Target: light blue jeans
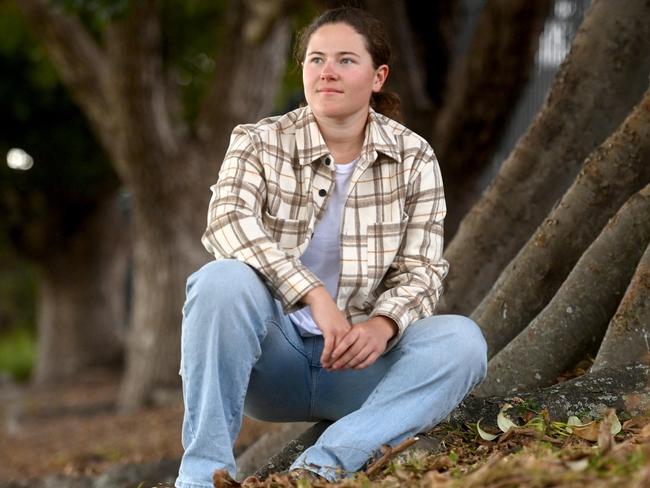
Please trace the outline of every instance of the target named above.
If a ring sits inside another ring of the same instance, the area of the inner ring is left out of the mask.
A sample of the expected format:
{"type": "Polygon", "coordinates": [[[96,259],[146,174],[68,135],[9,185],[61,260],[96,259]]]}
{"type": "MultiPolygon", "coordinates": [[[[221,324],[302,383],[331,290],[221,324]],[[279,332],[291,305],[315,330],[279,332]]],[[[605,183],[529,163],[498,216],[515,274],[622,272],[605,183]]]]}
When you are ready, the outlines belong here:
{"type": "Polygon", "coordinates": [[[478,326],[468,318],[453,315],[428,317],[411,324],[398,344],[366,369],[327,372],[320,364],[323,336],[302,337],[257,273],[247,265],[235,260],[221,260],[208,263],[188,278],[183,313],[181,371],[185,409],[182,433],[184,451],[176,488],[212,487],[212,472],[225,467],[234,479],[236,470],[233,448],[244,414],[256,419],[277,422],[335,420],[313,446],[303,452],[290,468],[308,468],[333,482],[358,471],[385,444],[393,446],[407,438],[429,429],[445,418],[484,377],[486,372],[486,344],[478,326]]]}

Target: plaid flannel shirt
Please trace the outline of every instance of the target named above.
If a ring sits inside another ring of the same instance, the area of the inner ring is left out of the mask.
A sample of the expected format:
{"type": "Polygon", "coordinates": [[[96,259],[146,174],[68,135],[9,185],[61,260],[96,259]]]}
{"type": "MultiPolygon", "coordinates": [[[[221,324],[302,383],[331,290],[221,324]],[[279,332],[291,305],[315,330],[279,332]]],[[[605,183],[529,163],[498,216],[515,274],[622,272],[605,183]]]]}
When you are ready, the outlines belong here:
{"type": "MultiPolygon", "coordinates": [[[[419,319],[432,315],[442,292],[442,282],[448,271],[448,263],[443,258],[443,221],[446,211],[441,174],[433,150],[425,140],[400,124],[370,109],[362,151],[353,173],[342,217],[340,241],[341,267],[335,301],[352,325],[378,315],[388,316],[397,323],[400,332],[388,343],[387,352],[398,342],[408,325],[419,319]]],[[[306,106],[280,116],[266,118],[255,124],[238,125],[234,130],[209,204],[207,228],[202,238],[203,246],[218,259],[234,258],[245,263],[258,272],[287,314],[305,305],[300,300],[307,292],[323,283],[298,260],[309,244],[316,223],[322,215],[335,182],[334,161],[329,153],[310,108],[306,106]]]]}

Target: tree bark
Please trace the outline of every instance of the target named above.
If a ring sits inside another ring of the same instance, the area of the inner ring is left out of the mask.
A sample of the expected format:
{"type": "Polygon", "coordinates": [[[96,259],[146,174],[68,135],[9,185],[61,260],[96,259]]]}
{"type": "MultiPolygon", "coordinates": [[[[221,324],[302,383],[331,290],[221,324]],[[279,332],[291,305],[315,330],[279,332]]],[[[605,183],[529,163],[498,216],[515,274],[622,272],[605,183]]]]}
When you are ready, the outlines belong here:
{"type": "Polygon", "coordinates": [[[644,21],[650,14],[650,4],[643,0],[628,1],[624,10],[614,3],[601,0],[593,2],[573,43],[571,51],[561,67],[542,110],[505,162],[494,181],[463,220],[456,235],[449,245],[444,256],[451,262],[451,271],[446,280],[446,290],[439,307],[439,313],[457,313],[470,314],[495,281],[502,270],[523,245],[576,176],[582,162],[619,125],[646,88],[650,69],[650,23],[644,21]]]}
{"type": "MultiPolygon", "coordinates": [[[[425,137],[429,136],[436,113],[440,106],[453,42],[452,34],[459,6],[457,1],[418,3],[406,0],[387,2],[379,0],[367,0],[363,3],[369,12],[382,21],[390,38],[392,53],[390,65],[390,74],[385,90],[397,92],[401,101],[401,109],[406,125],[412,130],[425,137]]],[[[336,2],[342,6],[350,2],[336,2]]]]}
{"type": "Polygon", "coordinates": [[[650,181],[650,89],[641,101],[618,129],[595,151],[587,159],[580,173],[571,187],[518,254],[505,269],[495,284],[472,315],[473,320],[480,324],[486,335],[490,356],[494,355],[523,330],[551,299],[584,251],[625,201],[650,181]]]}
{"type": "Polygon", "coordinates": [[[478,180],[482,171],[490,161],[497,144],[506,128],[508,120],[530,75],[542,30],[551,4],[550,0],[524,1],[497,0],[486,2],[466,54],[450,72],[446,102],[437,118],[433,135],[433,142],[445,179],[445,193],[448,211],[445,221],[445,232],[448,239],[453,237],[461,219],[480,194],[478,180]]]}
{"type": "Polygon", "coordinates": [[[610,323],[593,365],[590,371],[599,371],[605,368],[613,368],[631,362],[650,364],[650,244],[646,249],[636,269],[635,273],[614,317],[610,323]]]}
{"type": "Polygon", "coordinates": [[[88,367],[114,365],[122,359],[126,313],[126,290],[127,268],[130,248],[127,234],[122,231],[128,224],[114,197],[102,203],[99,207],[69,240],[64,249],[50,249],[49,259],[41,263],[38,320],[38,351],[34,381],[41,384],[49,382],[69,379],[88,367]]]}
{"type": "MultiPolygon", "coordinates": [[[[290,25],[287,12],[291,7],[291,2],[285,0],[283,4],[284,8],[276,17],[267,37],[254,43],[248,42],[242,37],[247,18],[246,12],[237,1],[229,2],[226,24],[217,63],[221,68],[219,76],[215,76],[200,111],[196,126],[198,141],[204,153],[214,160],[220,161],[226,151],[232,129],[236,124],[256,121],[261,117],[269,115],[273,107],[273,99],[282,81],[286,65],[290,42],[290,25]]],[[[215,179],[221,162],[214,167],[210,167],[210,179],[215,179]]]]}
{"type": "Polygon", "coordinates": [[[475,422],[482,418],[482,425],[495,426],[498,413],[502,406],[507,403],[515,406],[521,405],[511,412],[513,417],[521,406],[539,412],[546,409],[552,419],[565,421],[572,415],[594,418],[601,416],[609,408],[615,408],[618,414],[625,413],[633,416],[646,414],[650,405],[650,391],[648,387],[650,380],[650,367],[638,363],[614,368],[608,368],[539,390],[513,395],[484,397],[470,396],[451,413],[447,421],[451,423],[475,422]]]}
{"type": "Polygon", "coordinates": [[[315,443],[320,436],[333,422],[328,421],[320,421],[308,429],[295,439],[286,444],[279,453],[273,456],[269,459],[253,474],[260,479],[264,479],[272,473],[288,469],[295,459],[306,449],[315,443]]]}
{"type": "MultiPolygon", "coordinates": [[[[530,413],[531,409],[539,412],[547,410],[551,419],[565,421],[572,415],[594,418],[602,416],[608,408],[615,408],[618,414],[641,415],[646,414],[650,405],[650,393],[648,386],[650,379],[650,366],[635,364],[612,369],[607,369],[540,390],[523,394],[483,398],[470,395],[449,415],[445,422],[454,425],[480,422],[484,426],[496,427],[498,414],[502,406],[507,403],[515,406],[509,412],[509,416],[516,420],[518,413],[530,413]]],[[[265,463],[255,474],[260,480],[266,478],[269,474],[288,468],[301,453],[316,442],[318,438],[332,422],[322,420],[300,436],[289,443],[280,452],[265,463]]],[[[422,433],[418,437],[426,437],[430,434],[422,433]]]]}
{"type": "Polygon", "coordinates": [[[290,422],[284,424],[277,430],[265,433],[255,442],[236,458],[237,474],[236,479],[243,479],[250,475],[254,474],[256,470],[262,466],[264,462],[280,451],[283,446],[306,431],[314,425],[313,423],[303,422],[290,422]]]}
{"type": "Polygon", "coordinates": [[[588,353],[595,354],[609,322],[621,299],[643,252],[650,241],[650,184],[629,199],[610,221],[580,259],[552,300],[536,318],[512,341],[489,361],[487,377],[476,391],[481,397],[531,389],[552,384],[557,376],[573,366],[588,353]]]}

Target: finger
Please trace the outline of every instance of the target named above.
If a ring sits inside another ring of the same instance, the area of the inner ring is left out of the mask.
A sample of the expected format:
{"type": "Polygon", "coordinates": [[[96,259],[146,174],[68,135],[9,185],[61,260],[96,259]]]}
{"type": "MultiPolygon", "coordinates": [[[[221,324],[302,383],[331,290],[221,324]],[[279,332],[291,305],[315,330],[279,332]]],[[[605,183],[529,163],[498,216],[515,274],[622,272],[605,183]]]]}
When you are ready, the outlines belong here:
{"type": "Polygon", "coordinates": [[[364,349],[365,345],[357,341],[349,347],[347,351],[337,360],[333,364],[333,369],[339,369],[343,368],[364,349]]]}
{"type": "Polygon", "coordinates": [[[373,348],[368,345],[364,347],[346,363],[341,366],[345,369],[350,368],[355,368],[359,364],[366,360],[373,351],[373,348]]]}
{"type": "Polygon", "coordinates": [[[344,336],[340,338],[337,344],[332,353],[332,359],[334,360],[339,357],[348,350],[350,346],[351,346],[356,342],[359,334],[355,331],[354,333],[348,333],[344,336]]]}
{"type": "Polygon", "coordinates": [[[321,363],[324,364],[329,363],[331,354],[334,347],[334,337],[330,334],[324,334],[324,347],[321,356],[321,363]]]}
{"type": "Polygon", "coordinates": [[[379,355],[378,353],[374,352],[373,352],[362,362],[353,368],[356,369],[363,369],[373,364],[378,359],[379,355]]]}
{"type": "Polygon", "coordinates": [[[337,347],[340,343],[342,339],[343,335],[334,333],[329,333],[329,342],[325,341],[323,351],[321,355],[321,364],[326,367],[329,367],[339,356],[334,354],[337,347]]]}

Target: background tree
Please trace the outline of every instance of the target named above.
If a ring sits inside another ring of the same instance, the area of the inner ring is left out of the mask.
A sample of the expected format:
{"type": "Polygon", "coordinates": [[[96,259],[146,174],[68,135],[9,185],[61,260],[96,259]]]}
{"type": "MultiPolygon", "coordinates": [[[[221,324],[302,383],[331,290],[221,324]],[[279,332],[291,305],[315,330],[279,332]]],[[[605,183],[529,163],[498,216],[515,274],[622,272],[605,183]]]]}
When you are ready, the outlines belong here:
{"type": "Polygon", "coordinates": [[[264,2],[277,8],[259,8],[258,2],[201,3],[165,1],[79,3],[71,1],[24,0],[18,5],[47,50],[63,81],[82,110],[120,178],[132,194],[134,273],[133,326],[128,342],[127,364],[119,404],[126,408],[143,404],[158,387],[177,387],[180,337],[180,312],[184,298],[184,283],[187,276],[210,258],[199,243],[205,224],[205,210],[210,196],[207,182],[214,182],[232,127],[239,122],[256,120],[268,114],[285,70],[290,34],[286,2],[264,2]],[[204,73],[200,84],[191,84],[181,65],[184,57],[194,55],[204,73]],[[197,46],[206,47],[205,36],[212,38],[209,52],[195,50],[197,46]],[[174,38],[183,28],[183,20],[193,27],[183,35],[174,38]]]}
{"type": "Polygon", "coordinates": [[[28,172],[12,169],[5,164],[0,167],[0,233],[11,254],[35,265],[38,279],[37,309],[38,351],[35,378],[37,382],[65,379],[90,366],[114,364],[121,359],[126,312],[125,307],[128,248],[128,237],[126,216],[117,199],[118,181],[88,129],[83,117],[69,98],[40,49],[28,35],[18,11],[10,3],[2,2],[0,19],[0,71],[11,74],[0,79],[0,96],[4,107],[0,133],[0,153],[6,155],[11,148],[25,148],[36,162],[28,172]]]}

